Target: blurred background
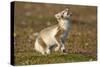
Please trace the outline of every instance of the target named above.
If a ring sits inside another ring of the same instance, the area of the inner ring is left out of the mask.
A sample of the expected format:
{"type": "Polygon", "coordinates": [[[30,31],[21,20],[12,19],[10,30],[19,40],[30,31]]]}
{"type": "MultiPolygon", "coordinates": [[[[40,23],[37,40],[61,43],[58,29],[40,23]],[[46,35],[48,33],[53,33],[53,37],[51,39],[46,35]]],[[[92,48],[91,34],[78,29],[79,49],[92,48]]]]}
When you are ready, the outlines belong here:
{"type": "Polygon", "coordinates": [[[15,45],[14,49],[15,63],[17,65],[34,64],[52,63],[72,62],[85,61],[93,61],[97,60],[97,7],[95,6],[88,6],[74,5],[56,4],[37,3],[19,2],[15,2],[14,9],[14,47],[15,45]],[[53,16],[57,13],[67,8],[68,8],[69,8],[73,15],[72,16],[72,27],[67,39],[66,40],[66,47],[68,51],[68,53],[67,55],[63,55],[58,52],[57,52],[45,57],[38,53],[34,51],[34,42],[36,37],[40,31],[41,30],[49,26],[51,26],[57,23],[57,21],[55,17],[53,16]]]}

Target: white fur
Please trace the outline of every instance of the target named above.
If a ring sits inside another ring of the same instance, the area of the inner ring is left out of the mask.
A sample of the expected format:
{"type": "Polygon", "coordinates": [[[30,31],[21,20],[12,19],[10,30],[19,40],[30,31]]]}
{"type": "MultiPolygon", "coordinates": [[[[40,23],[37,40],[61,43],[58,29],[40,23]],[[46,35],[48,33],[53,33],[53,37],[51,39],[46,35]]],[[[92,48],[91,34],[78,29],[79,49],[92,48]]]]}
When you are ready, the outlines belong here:
{"type": "Polygon", "coordinates": [[[44,55],[45,54],[44,50],[40,44],[38,42],[38,37],[35,42],[35,45],[34,46],[36,51],[37,51],[43,54],[44,55]]]}
{"type": "Polygon", "coordinates": [[[44,29],[39,32],[41,33],[37,36],[42,37],[41,38],[45,43],[47,47],[46,48],[45,50],[41,45],[42,44],[38,42],[38,37],[37,38],[35,42],[35,50],[43,54],[44,56],[45,53],[50,54],[51,49],[49,48],[52,46],[56,44],[57,46],[55,49],[55,51],[58,51],[60,48],[61,46],[61,50],[62,52],[65,48],[65,46],[63,42],[61,41],[63,40],[64,42],[66,38],[70,29],[71,19],[70,15],[72,14],[68,14],[69,12],[69,10],[67,9],[64,10],[56,14],[55,16],[58,22],[58,24],[44,29]],[[61,39],[59,40],[61,40],[59,43],[56,38],[57,37],[55,37],[59,30],[58,27],[59,27],[64,30],[66,30],[60,35],[61,39]]]}

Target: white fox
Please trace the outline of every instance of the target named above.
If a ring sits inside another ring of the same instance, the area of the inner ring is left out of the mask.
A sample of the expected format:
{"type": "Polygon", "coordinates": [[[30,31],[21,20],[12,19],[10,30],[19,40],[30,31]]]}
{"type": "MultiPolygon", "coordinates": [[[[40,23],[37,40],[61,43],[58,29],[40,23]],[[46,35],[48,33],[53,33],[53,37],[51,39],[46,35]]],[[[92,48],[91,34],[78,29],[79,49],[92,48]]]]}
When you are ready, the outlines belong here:
{"type": "Polygon", "coordinates": [[[71,25],[71,17],[72,13],[68,10],[70,9],[66,9],[56,14],[55,15],[56,20],[57,18],[58,23],[57,24],[50,27],[45,28],[42,30],[40,32],[36,39],[34,47],[36,51],[37,51],[43,54],[43,55],[46,54],[50,54],[51,52],[51,48],[52,46],[56,46],[54,50],[56,51],[60,50],[64,53],[66,53],[65,44],[64,43],[70,29],[71,25]]]}

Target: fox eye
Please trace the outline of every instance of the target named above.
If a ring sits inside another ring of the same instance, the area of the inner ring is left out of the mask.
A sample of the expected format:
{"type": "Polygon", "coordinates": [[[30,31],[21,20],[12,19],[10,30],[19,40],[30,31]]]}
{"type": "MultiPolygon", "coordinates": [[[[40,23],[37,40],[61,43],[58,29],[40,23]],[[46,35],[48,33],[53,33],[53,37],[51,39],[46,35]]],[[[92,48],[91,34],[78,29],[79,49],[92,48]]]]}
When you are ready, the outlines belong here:
{"type": "Polygon", "coordinates": [[[64,15],[64,11],[62,14],[64,15]]]}
{"type": "Polygon", "coordinates": [[[63,15],[61,15],[61,18],[63,18],[63,15]]]}

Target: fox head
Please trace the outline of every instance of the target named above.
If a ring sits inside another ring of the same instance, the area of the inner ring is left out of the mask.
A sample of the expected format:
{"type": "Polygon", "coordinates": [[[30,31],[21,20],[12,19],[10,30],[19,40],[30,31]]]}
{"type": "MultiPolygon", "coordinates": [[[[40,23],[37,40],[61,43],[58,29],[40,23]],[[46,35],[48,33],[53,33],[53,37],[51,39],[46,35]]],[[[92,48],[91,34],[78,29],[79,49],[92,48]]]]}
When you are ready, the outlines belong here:
{"type": "Polygon", "coordinates": [[[72,14],[68,8],[64,10],[56,14],[55,13],[55,17],[58,21],[62,19],[64,20],[65,19],[66,20],[71,18],[72,14]]]}

